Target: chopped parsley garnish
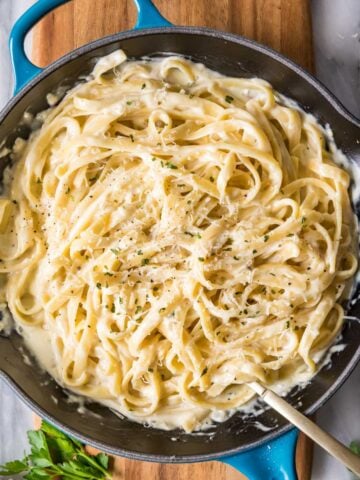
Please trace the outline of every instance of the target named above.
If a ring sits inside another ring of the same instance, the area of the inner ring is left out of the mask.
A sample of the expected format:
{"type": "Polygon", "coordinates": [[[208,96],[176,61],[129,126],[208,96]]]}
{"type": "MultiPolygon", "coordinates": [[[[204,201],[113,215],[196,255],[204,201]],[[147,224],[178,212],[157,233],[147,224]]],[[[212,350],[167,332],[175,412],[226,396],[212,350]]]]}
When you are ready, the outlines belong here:
{"type": "Polygon", "coordinates": [[[202,376],[204,376],[208,371],[208,367],[205,367],[202,372],[201,375],[202,376]]]}
{"type": "Polygon", "coordinates": [[[143,266],[148,265],[150,260],[147,258],[143,258],[145,259],[142,259],[141,265],[143,266]]]}
{"type": "Polygon", "coordinates": [[[126,104],[130,106],[132,103],[132,101],[127,101],[126,104]]]}
{"type": "Polygon", "coordinates": [[[96,285],[97,288],[100,289],[102,288],[102,286],[100,282],[97,282],[96,285]]]}
{"type": "Polygon", "coordinates": [[[204,257],[198,257],[198,259],[200,262],[204,262],[205,261],[204,257]]]}
{"type": "Polygon", "coordinates": [[[178,167],[174,164],[170,162],[167,162],[166,165],[167,168],[172,169],[178,169],[178,167]]]}
{"type": "Polygon", "coordinates": [[[264,235],[263,240],[264,238],[264,242],[267,242],[269,239],[269,235],[264,235]]]}
{"type": "Polygon", "coordinates": [[[141,249],[140,249],[137,251],[137,255],[143,255],[143,253],[141,249]]]}
{"type": "Polygon", "coordinates": [[[228,95],[225,96],[225,101],[228,103],[232,103],[234,99],[232,96],[228,95]]]}
{"type": "Polygon", "coordinates": [[[146,84],[144,82],[141,87],[142,90],[146,88],[146,84]]]}

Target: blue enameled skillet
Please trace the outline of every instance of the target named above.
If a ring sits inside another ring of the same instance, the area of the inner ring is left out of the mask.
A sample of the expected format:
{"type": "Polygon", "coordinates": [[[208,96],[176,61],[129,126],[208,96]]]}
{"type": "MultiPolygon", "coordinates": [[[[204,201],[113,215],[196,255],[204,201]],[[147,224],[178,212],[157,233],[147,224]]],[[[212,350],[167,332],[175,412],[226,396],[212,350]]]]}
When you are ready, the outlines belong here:
{"type": "MultiPolygon", "coordinates": [[[[72,86],[93,68],[95,59],[122,47],[130,58],[170,53],[182,54],[215,70],[227,75],[250,77],[256,76],[268,80],[277,90],[300,103],[306,111],[312,112],[322,124],[329,123],[334,133],[336,143],[353,162],[360,162],[360,124],[322,84],[294,63],[272,50],[240,36],[203,28],[174,27],[162,17],[149,0],[135,0],[139,13],[137,25],[134,30],[109,36],[73,51],[43,70],[31,65],[24,52],[24,38],[27,32],[43,15],[68,0],[39,0],[16,23],[11,34],[10,46],[16,82],[15,94],[0,116],[0,141],[10,148],[17,136],[28,137],[29,127],[21,123],[24,111],[38,112],[46,108],[46,95],[61,85],[72,86]]],[[[107,452],[135,459],[159,462],[192,462],[218,459],[235,465],[252,480],[295,479],[294,454],[297,432],[275,412],[267,410],[256,417],[238,414],[213,429],[211,436],[191,435],[180,432],[166,432],[146,427],[120,418],[101,406],[94,404],[81,412],[77,411],[77,404],[67,402],[67,394],[34,364],[24,363],[20,350],[24,348],[21,337],[14,333],[10,337],[0,336],[0,374],[13,388],[20,398],[37,413],[70,434],[107,452]]],[[[310,415],[325,403],[351,373],[360,358],[360,322],[347,321],[342,333],[342,341],[347,347],[332,356],[332,362],[322,369],[304,389],[294,388],[286,399],[310,415]]],[[[359,315],[360,302],[354,302],[348,313],[355,317],[359,315]]]]}

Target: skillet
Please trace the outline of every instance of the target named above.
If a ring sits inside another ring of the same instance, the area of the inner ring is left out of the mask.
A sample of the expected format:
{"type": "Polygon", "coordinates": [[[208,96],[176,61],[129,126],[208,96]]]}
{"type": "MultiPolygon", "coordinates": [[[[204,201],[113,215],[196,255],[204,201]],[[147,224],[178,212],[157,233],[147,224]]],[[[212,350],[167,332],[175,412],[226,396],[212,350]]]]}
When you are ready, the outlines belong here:
{"type": "MultiPolygon", "coordinates": [[[[239,36],[205,28],[175,27],[162,17],[149,0],[134,0],[138,10],[138,19],[134,30],[115,34],[93,42],[69,53],[43,70],[33,65],[26,56],[24,49],[25,35],[37,21],[50,11],[69,0],[38,0],[15,24],[10,36],[10,48],[15,77],[15,94],[0,115],[0,142],[10,149],[16,137],[27,138],[30,132],[28,125],[21,122],[24,111],[36,113],[47,108],[46,95],[61,86],[71,87],[82,77],[92,70],[96,59],[120,48],[133,58],[163,54],[182,54],[226,75],[265,78],[277,90],[301,104],[305,111],[313,113],[322,125],[329,124],[334,133],[335,141],[351,161],[360,163],[360,121],[351,115],[323,85],[300,67],[275,51],[239,36]]],[[[207,434],[188,434],[178,431],[165,432],[140,425],[119,417],[106,408],[96,404],[90,404],[84,409],[69,401],[66,393],[32,361],[24,362],[22,353],[25,348],[21,337],[14,332],[10,336],[0,335],[0,375],[32,410],[64,431],[87,443],[107,452],[138,460],[174,463],[204,461],[218,459],[234,465],[252,480],[296,480],[294,457],[297,433],[281,416],[270,410],[258,410],[257,414],[237,414],[224,423],[216,426],[207,434]]],[[[360,358],[360,322],[347,320],[339,342],[345,347],[333,354],[329,363],[303,388],[295,387],[285,399],[307,414],[312,414],[326,402],[348,377],[360,358]]],[[[355,317],[360,316],[360,302],[357,298],[359,291],[355,293],[347,315],[355,317]]],[[[9,160],[4,156],[0,166],[0,172],[9,160]]]]}

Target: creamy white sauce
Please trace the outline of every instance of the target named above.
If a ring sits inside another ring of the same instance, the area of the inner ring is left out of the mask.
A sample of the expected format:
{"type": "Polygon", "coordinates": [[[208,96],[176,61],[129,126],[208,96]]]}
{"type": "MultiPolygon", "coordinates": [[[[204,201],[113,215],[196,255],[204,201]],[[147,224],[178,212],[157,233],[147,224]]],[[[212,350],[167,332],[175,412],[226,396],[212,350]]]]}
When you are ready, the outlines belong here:
{"type": "Polygon", "coordinates": [[[14,327],[14,321],[5,303],[1,303],[0,306],[0,334],[4,336],[9,336],[14,327]]]}

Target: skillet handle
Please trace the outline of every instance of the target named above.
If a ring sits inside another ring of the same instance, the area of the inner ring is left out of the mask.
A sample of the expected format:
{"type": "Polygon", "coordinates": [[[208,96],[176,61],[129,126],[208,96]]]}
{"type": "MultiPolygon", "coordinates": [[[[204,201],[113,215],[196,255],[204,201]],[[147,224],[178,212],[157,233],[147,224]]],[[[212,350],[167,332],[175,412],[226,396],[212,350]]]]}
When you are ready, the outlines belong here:
{"type": "Polygon", "coordinates": [[[169,27],[174,26],[170,22],[163,17],[154,5],[151,0],[133,0],[138,11],[138,15],[137,22],[134,29],[150,28],[161,27],[169,27]]]}
{"type": "Polygon", "coordinates": [[[292,429],[269,443],[246,452],[236,455],[222,458],[221,461],[230,465],[241,472],[251,480],[297,480],[297,476],[295,466],[295,453],[298,434],[298,430],[292,429]]]}
{"type": "MultiPolygon", "coordinates": [[[[44,70],[34,65],[28,58],[25,52],[24,45],[26,35],[37,22],[48,13],[57,7],[69,1],[70,0],[38,0],[35,4],[26,11],[15,23],[11,31],[9,41],[10,54],[15,78],[15,82],[14,95],[33,78],[44,70]]],[[[159,12],[150,0],[133,0],[136,6],[138,13],[137,22],[134,29],[161,27],[170,27],[173,25],[165,19],[159,12]]]]}
{"type": "Polygon", "coordinates": [[[11,31],[9,41],[10,53],[15,79],[14,95],[29,81],[43,70],[32,63],[28,58],[25,52],[24,45],[26,35],[33,26],[43,17],[48,13],[57,7],[65,3],[70,0],[38,0],[35,4],[26,11],[15,23],[11,31]]]}

